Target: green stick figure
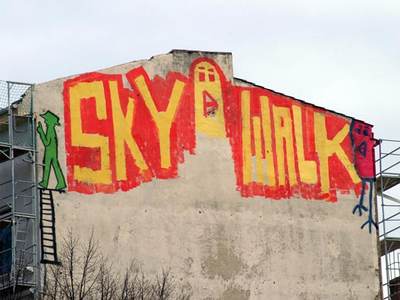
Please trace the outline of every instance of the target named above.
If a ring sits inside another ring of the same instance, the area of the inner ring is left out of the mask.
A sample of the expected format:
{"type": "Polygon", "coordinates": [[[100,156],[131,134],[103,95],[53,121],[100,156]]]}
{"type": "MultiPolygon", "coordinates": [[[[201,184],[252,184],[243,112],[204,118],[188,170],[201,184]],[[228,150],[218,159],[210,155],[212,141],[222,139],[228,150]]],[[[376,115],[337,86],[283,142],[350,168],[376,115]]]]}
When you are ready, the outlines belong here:
{"type": "Polygon", "coordinates": [[[44,132],[41,121],[38,124],[37,131],[43,144],[45,148],[43,160],[43,173],[42,180],[39,184],[40,187],[47,189],[48,187],[51,168],[53,168],[57,181],[56,190],[62,190],[66,188],[66,184],[64,176],[58,160],[58,143],[57,134],[55,128],[56,126],[60,126],[59,117],[53,113],[49,111],[39,115],[43,118],[46,125],[46,133],[44,132]]]}

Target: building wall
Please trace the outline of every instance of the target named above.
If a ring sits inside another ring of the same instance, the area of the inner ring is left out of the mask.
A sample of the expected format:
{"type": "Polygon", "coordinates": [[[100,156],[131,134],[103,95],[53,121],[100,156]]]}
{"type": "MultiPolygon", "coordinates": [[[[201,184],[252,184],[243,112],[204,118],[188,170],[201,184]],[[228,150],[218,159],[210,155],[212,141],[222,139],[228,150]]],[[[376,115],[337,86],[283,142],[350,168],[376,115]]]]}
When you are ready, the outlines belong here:
{"type": "MultiPolygon", "coordinates": [[[[87,239],[93,227],[106,254],[112,255],[119,267],[124,268],[132,257],[141,262],[146,272],[154,273],[169,266],[177,278],[192,294],[194,299],[375,299],[378,293],[378,275],[376,235],[368,233],[368,224],[362,231],[359,226],[369,219],[366,211],[361,217],[351,214],[363,193],[366,209],[373,170],[372,134],[370,125],[251,84],[233,77],[231,53],[173,51],[168,54],[99,71],[55,80],[35,86],[35,103],[38,114],[50,111],[60,118],[60,126],[56,126],[58,145],[57,157],[66,180],[66,193],[56,194],[57,235],[60,240],[68,227],[87,239]]],[[[63,188],[52,172],[48,188],[63,188]]],[[[39,160],[43,159],[45,149],[39,141],[39,160]]],[[[49,128],[38,115],[45,131],[49,128]]]]}

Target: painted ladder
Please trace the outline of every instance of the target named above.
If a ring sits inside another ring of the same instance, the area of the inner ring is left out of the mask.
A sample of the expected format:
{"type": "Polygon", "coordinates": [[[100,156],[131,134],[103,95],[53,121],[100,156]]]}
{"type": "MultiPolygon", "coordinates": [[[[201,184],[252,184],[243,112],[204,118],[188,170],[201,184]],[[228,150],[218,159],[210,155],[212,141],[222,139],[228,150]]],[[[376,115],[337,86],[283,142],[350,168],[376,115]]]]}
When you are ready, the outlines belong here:
{"type": "Polygon", "coordinates": [[[55,222],[55,215],[53,195],[52,190],[39,188],[40,194],[40,206],[41,210],[40,217],[41,248],[41,263],[48,264],[61,264],[58,260],[57,253],[56,235],[55,222]]]}

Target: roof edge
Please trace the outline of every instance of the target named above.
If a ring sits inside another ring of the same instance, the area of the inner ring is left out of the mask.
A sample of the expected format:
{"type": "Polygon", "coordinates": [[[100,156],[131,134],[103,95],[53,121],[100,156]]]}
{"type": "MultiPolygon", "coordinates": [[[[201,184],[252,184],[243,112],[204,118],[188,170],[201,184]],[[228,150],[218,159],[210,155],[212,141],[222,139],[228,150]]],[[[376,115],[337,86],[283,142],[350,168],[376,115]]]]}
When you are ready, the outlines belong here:
{"type": "Polygon", "coordinates": [[[197,50],[189,49],[191,50],[185,49],[172,49],[172,50],[167,53],[170,54],[179,53],[183,52],[191,54],[194,53],[214,54],[231,55],[233,55],[232,52],[216,51],[209,51],[197,50]]]}
{"type": "Polygon", "coordinates": [[[322,109],[331,113],[338,115],[361,122],[372,127],[374,127],[375,126],[363,120],[341,113],[334,110],[330,109],[320,106],[314,104],[294,97],[283,93],[282,92],[278,92],[274,90],[254,83],[241,78],[235,77],[232,79],[241,81],[244,83],[251,85],[255,87],[261,88],[265,90],[267,90],[281,96],[283,96],[302,103],[319,109],[322,109]]]}

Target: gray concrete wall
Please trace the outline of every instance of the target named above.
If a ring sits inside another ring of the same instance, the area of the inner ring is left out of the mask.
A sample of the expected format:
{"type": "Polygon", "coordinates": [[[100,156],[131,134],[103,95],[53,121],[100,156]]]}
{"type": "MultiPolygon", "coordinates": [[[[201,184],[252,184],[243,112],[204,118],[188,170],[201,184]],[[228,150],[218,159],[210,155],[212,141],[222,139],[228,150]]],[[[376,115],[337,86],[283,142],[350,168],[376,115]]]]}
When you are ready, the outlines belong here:
{"type": "MultiPolygon", "coordinates": [[[[352,190],[343,193],[338,191],[337,202],[306,200],[295,194],[288,199],[274,200],[267,197],[243,197],[237,189],[235,170],[230,143],[226,138],[213,138],[200,133],[196,137],[196,155],[185,154],[184,163],[178,165],[178,177],[169,179],[154,179],[125,192],[85,194],[68,189],[66,194],[55,194],[58,239],[61,240],[67,228],[71,228],[87,239],[92,227],[100,240],[104,252],[114,258],[116,267],[124,268],[132,257],[137,259],[148,274],[157,272],[163,267],[170,267],[179,282],[190,290],[194,299],[373,299],[379,294],[376,235],[360,229],[363,220],[350,213],[359,199],[352,190]]],[[[123,74],[140,65],[144,67],[150,77],[157,75],[164,76],[172,70],[187,75],[193,59],[204,56],[212,58],[220,65],[228,80],[233,81],[232,60],[229,54],[205,53],[180,51],[175,53],[157,56],[150,59],[109,68],[100,72],[110,74],[123,74]]],[[[35,87],[35,111],[39,113],[50,110],[60,117],[62,126],[57,128],[59,141],[59,161],[67,177],[64,123],[64,109],[63,88],[64,78],[40,84],[35,87]]],[[[43,147],[39,142],[39,161],[43,155],[43,147]]],[[[51,186],[56,185],[52,175],[51,186]]]]}

